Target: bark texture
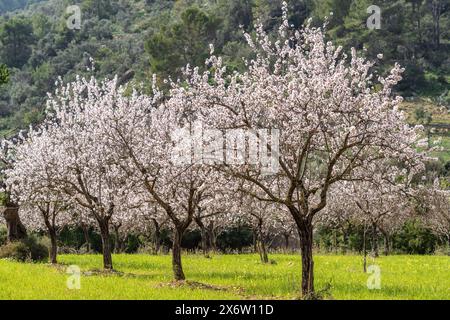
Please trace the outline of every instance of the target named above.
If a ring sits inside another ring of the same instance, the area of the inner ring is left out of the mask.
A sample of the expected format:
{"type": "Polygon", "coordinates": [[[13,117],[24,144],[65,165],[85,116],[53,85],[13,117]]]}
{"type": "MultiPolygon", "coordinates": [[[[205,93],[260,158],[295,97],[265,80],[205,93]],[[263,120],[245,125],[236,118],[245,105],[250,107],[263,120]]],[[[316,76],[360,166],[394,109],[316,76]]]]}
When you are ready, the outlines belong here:
{"type": "Polygon", "coordinates": [[[172,264],[174,276],[175,280],[179,281],[180,280],[185,280],[185,276],[183,271],[181,257],[181,246],[182,236],[184,232],[184,230],[179,230],[181,229],[176,228],[174,234],[173,244],[172,251],[172,264]]]}
{"type": "Polygon", "coordinates": [[[20,219],[18,211],[19,211],[19,206],[11,202],[7,202],[6,207],[3,212],[3,216],[6,222],[7,226],[7,241],[10,242],[19,240],[23,239],[27,237],[27,232],[25,227],[22,223],[20,219]]]}
{"type": "Polygon", "coordinates": [[[103,265],[105,270],[113,270],[112,256],[111,243],[109,228],[109,224],[107,219],[103,219],[103,220],[98,221],[99,223],[102,242],[103,260],[103,265]]]}

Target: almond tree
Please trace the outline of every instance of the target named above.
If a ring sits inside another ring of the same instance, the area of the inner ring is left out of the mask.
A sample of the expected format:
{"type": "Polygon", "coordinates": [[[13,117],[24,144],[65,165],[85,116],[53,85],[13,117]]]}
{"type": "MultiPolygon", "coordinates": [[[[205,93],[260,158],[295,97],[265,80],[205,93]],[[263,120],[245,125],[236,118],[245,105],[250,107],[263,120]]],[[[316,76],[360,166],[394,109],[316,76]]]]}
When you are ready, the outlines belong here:
{"type": "Polygon", "coordinates": [[[392,247],[392,236],[397,232],[404,226],[407,221],[413,217],[413,212],[412,208],[409,203],[405,203],[405,205],[398,208],[399,212],[397,214],[389,215],[384,216],[383,218],[379,220],[377,226],[383,237],[384,243],[384,255],[389,255],[391,251],[392,247]]]}
{"type": "Polygon", "coordinates": [[[445,237],[450,249],[450,191],[440,188],[439,183],[439,179],[435,179],[433,185],[425,189],[423,187],[418,191],[419,197],[425,205],[425,213],[421,216],[427,226],[439,237],[445,237]]]}
{"type": "MultiPolygon", "coordinates": [[[[397,173],[407,179],[422,166],[415,148],[417,129],[407,126],[403,112],[397,110],[402,98],[392,96],[392,88],[401,78],[402,68],[396,64],[388,76],[375,78],[371,71],[373,64],[353,49],[349,58],[342,49],[325,40],[323,29],[307,26],[302,30],[291,30],[287,20],[287,4],[283,6],[283,21],[276,40],[271,41],[261,25],[257,29],[255,38],[245,33],[248,44],[254,52],[255,58],[247,62],[248,69],[243,73],[227,74],[221,58],[213,56],[207,61],[211,71],[200,73],[197,68],[189,70],[189,80],[180,85],[179,93],[189,97],[189,103],[204,111],[204,120],[208,126],[215,128],[244,128],[255,135],[262,128],[279,129],[279,146],[273,147],[273,143],[264,143],[264,137],[259,137],[263,145],[273,156],[269,163],[279,168],[272,180],[259,178],[264,165],[246,165],[240,166],[224,164],[219,169],[238,180],[243,180],[262,191],[264,196],[256,195],[258,200],[286,206],[296,224],[300,238],[302,258],[302,292],[304,297],[314,297],[314,282],[312,250],[313,238],[313,219],[326,205],[330,188],[339,181],[370,179],[371,170],[364,170],[370,165],[384,159],[396,160],[409,170],[397,173]],[[274,185],[275,179],[281,183],[274,185]]],[[[251,195],[253,188],[248,188],[251,195]]]]}
{"type": "Polygon", "coordinates": [[[134,188],[132,180],[128,178],[128,173],[122,167],[108,142],[108,124],[115,119],[116,110],[127,106],[130,102],[130,98],[126,97],[123,88],[117,86],[117,79],[98,82],[93,78],[89,80],[77,77],[76,81],[65,85],[60,85],[55,94],[50,96],[48,102],[48,116],[44,125],[48,131],[48,137],[53,140],[53,144],[58,146],[54,151],[54,166],[57,173],[54,179],[54,185],[59,187],[70,199],[91,216],[96,221],[102,239],[103,259],[103,265],[106,270],[113,270],[111,250],[110,225],[113,216],[126,215],[126,211],[115,210],[129,200],[134,188]]]}
{"type": "Polygon", "coordinates": [[[207,242],[206,244],[208,251],[211,250],[215,253],[218,249],[217,244],[217,239],[220,234],[231,225],[232,219],[230,219],[231,214],[228,212],[214,212],[218,214],[210,215],[201,219],[205,226],[205,231],[207,235],[207,242]]]}
{"type": "Polygon", "coordinates": [[[233,205],[236,194],[227,189],[226,183],[223,179],[219,179],[219,175],[215,181],[216,185],[214,187],[214,193],[209,193],[207,197],[205,197],[201,205],[199,205],[194,215],[194,221],[200,230],[201,234],[201,245],[204,256],[209,257],[210,250],[216,251],[217,247],[216,242],[218,234],[223,226],[224,225],[232,221],[229,211],[233,209],[233,205]]]}
{"type": "Polygon", "coordinates": [[[284,210],[274,217],[274,228],[275,232],[281,236],[283,236],[282,237],[284,241],[284,246],[285,252],[288,252],[291,238],[295,238],[296,227],[291,218],[289,215],[289,213],[284,210]]]}
{"type": "Polygon", "coordinates": [[[82,207],[78,206],[74,204],[71,216],[71,220],[70,225],[76,226],[80,227],[83,233],[85,243],[81,247],[85,246],[84,252],[89,253],[91,252],[91,248],[90,229],[95,228],[96,222],[90,214],[89,211],[82,207]]]}
{"type": "Polygon", "coordinates": [[[375,177],[371,182],[352,182],[343,184],[342,192],[355,204],[359,211],[358,219],[371,228],[372,253],[374,257],[378,257],[379,253],[378,246],[378,232],[382,226],[385,235],[391,227],[388,229],[387,225],[392,225],[392,228],[398,227],[401,222],[406,220],[410,215],[410,211],[408,198],[408,194],[403,193],[403,189],[400,184],[396,185],[384,183],[375,177]]]}
{"type": "MultiPolygon", "coordinates": [[[[335,202],[330,204],[336,206],[338,215],[342,213],[338,211],[343,209],[350,213],[351,219],[363,226],[364,230],[363,239],[364,271],[366,271],[366,233],[370,227],[372,238],[372,253],[375,258],[379,255],[378,248],[378,231],[382,228],[385,237],[391,232],[402,225],[403,222],[411,216],[411,209],[410,204],[415,192],[410,185],[411,179],[405,179],[406,173],[405,169],[400,170],[390,162],[383,161],[379,161],[365,168],[366,172],[371,172],[370,179],[351,181],[342,181],[334,186],[331,197],[335,202]]],[[[333,215],[333,209],[331,209],[331,215],[333,215]]],[[[389,238],[385,238],[388,242],[389,238]]]]}
{"type": "Polygon", "coordinates": [[[36,131],[30,128],[26,138],[22,137],[19,142],[15,146],[15,161],[13,166],[5,171],[7,178],[5,182],[9,189],[12,196],[19,205],[19,211],[22,217],[24,223],[30,230],[46,230],[51,242],[50,255],[50,260],[52,264],[57,264],[57,238],[62,228],[68,224],[71,220],[69,211],[70,207],[70,203],[67,198],[62,194],[54,184],[56,172],[54,167],[55,161],[52,157],[55,153],[55,148],[59,148],[48,136],[47,130],[36,131]]]}
{"type": "Polygon", "coordinates": [[[269,261],[267,251],[267,247],[276,235],[276,226],[279,218],[282,212],[278,205],[272,202],[265,202],[256,200],[251,196],[245,193],[240,196],[239,203],[236,208],[236,219],[241,224],[249,225],[254,233],[255,246],[260,257],[262,263],[268,263],[269,261]]]}
{"type": "Polygon", "coordinates": [[[314,221],[315,226],[321,226],[333,229],[334,242],[335,250],[337,250],[337,244],[336,231],[341,229],[344,244],[343,248],[344,254],[349,246],[348,240],[349,241],[348,237],[351,231],[352,227],[360,222],[359,215],[358,217],[359,210],[351,199],[349,199],[348,195],[339,188],[339,186],[335,186],[331,191],[328,197],[327,205],[316,217],[314,221]]]}
{"type": "Polygon", "coordinates": [[[5,184],[4,181],[7,177],[4,171],[13,167],[15,160],[15,146],[17,142],[17,137],[14,137],[8,140],[2,140],[0,144],[1,151],[0,154],[0,171],[2,180],[1,184],[4,197],[3,202],[4,206],[2,209],[2,214],[7,226],[7,239],[9,243],[27,237],[27,231],[20,218],[19,213],[19,205],[12,199],[11,192],[11,187],[5,184]]]}
{"type": "Polygon", "coordinates": [[[214,248],[213,243],[212,236],[213,238],[212,231],[212,226],[214,225],[214,221],[221,218],[220,216],[221,212],[219,211],[207,211],[207,209],[199,206],[194,215],[194,221],[200,230],[201,236],[201,246],[203,253],[205,257],[209,257],[209,251],[214,248]]]}
{"type": "Polygon", "coordinates": [[[154,94],[153,99],[134,92],[126,104],[118,104],[113,116],[114,120],[109,122],[106,129],[108,144],[113,150],[112,152],[133,183],[146,192],[146,201],[156,203],[171,223],[173,228],[172,261],[173,271],[175,280],[184,280],[185,276],[183,271],[181,257],[181,242],[183,235],[191,225],[196,211],[199,207],[203,207],[214,193],[213,189],[217,187],[215,182],[217,174],[209,167],[202,165],[202,159],[189,157],[194,143],[202,143],[201,137],[196,139],[188,139],[183,135],[192,136],[194,129],[194,124],[197,119],[198,115],[190,101],[190,97],[171,92],[168,97],[161,99],[161,95],[157,88],[153,88],[154,94]],[[179,152],[188,150],[186,154],[180,156],[179,152]]]}
{"type": "Polygon", "coordinates": [[[142,205],[135,209],[139,212],[136,215],[136,219],[135,223],[139,225],[137,228],[138,232],[139,232],[147,237],[151,236],[150,237],[152,244],[153,254],[157,254],[160,252],[161,242],[161,233],[163,228],[165,227],[169,220],[158,204],[153,201],[147,202],[146,200],[142,205]]]}

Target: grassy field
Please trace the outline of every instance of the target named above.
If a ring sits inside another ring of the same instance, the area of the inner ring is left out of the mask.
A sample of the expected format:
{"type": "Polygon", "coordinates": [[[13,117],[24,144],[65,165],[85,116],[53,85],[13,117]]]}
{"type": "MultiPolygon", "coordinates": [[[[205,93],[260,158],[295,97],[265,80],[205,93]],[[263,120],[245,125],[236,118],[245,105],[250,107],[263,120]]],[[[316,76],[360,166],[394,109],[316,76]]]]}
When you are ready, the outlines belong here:
{"type": "MultiPolygon", "coordinates": [[[[256,255],[217,255],[209,259],[199,255],[185,255],[183,259],[186,276],[190,281],[182,284],[171,282],[171,271],[170,256],[128,255],[114,255],[116,274],[106,274],[101,271],[101,255],[65,255],[60,257],[61,266],[56,267],[45,264],[29,264],[0,260],[0,299],[291,299],[298,298],[301,263],[298,255],[275,254],[269,257],[277,262],[269,265],[261,265],[256,255]],[[66,287],[67,280],[70,275],[65,273],[67,265],[79,265],[82,272],[80,290],[71,290],[66,287]]],[[[316,289],[321,289],[331,285],[329,299],[450,299],[450,256],[392,256],[369,259],[368,264],[377,264],[381,270],[381,290],[368,290],[366,281],[370,275],[362,273],[362,258],[358,256],[337,256],[321,255],[315,257],[316,275],[316,289]]]]}

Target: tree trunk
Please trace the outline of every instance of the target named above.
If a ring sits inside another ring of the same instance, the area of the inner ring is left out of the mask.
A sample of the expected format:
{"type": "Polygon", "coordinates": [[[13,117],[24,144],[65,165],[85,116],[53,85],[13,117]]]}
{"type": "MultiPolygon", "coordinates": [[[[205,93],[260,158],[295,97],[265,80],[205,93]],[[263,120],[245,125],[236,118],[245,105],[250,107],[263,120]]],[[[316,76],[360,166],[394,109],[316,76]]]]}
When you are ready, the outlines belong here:
{"type": "Polygon", "coordinates": [[[207,233],[204,227],[202,228],[201,229],[201,243],[203,254],[205,257],[209,257],[209,251],[208,244],[207,233]]]}
{"type": "Polygon", "coordinates": [[[173,243],[172,252],[172,264],[174,276],[175,280],[179,281],[180,280],[185,280],[185,276],[183,271],[181,257],[181,243],[184,230],[177,228],[175,228],[173,243]]]}
{"type": "Polygon", "coordinates": [[[418,43],[420,44],[422,43],[422,39],[421,22],[421,15],[419,11],[420,9],[420,4],[413,2],[412,3],[412,9],[413,15],[416,20],[417,30],[418,39],[418,43]]]}
{"type": "Polygon", "coordinates": [[[285,253],[287,253],[289,249],[289,234],[285,233],[287,234],[284,234],[285,246],[285,253]]]}
{"type": "Polygon", "coordinates": [[[86,252],[89,253],[90,253],[91,249],[90,247],[90,243],[89,228],[84,224],[82,224],[81,227],[83,231],[84,236],[86,245],[86,252]]]}
{"type": "Polygon", "coordinates": [[[269,262],[269,261],[265,244],[263,240],[264,239],[258,239],[257,242],[258,251],[260,256],[261,262],[265,264],[269,262]]]}
{"type": "Polygon", "coordinates": [[[111,252],[111,242],[109,228],[109,221],[105,219],[97,222],[99,222],[99,224],[102,242],[103,260],[104,269],[107,270],[113,270],[112,256],[111,252]]]}
{"type": "Polygon", "coordinates": [[[257,233],[254,229],[253,232],[253,249],[255,253],[260,251],[258,249],[257,237],[257,233]]]}
{"type": "Polygon", "coordinates": [[[160,228],[159,224],[156,219],[153,218],[152,220],[155,230],[153,236],[153,245],[156,256],[159,253],[160,249],[160,241],[161,235],[160,228]]]}
{"type": "Polygon", "coordinates": [[[49,236],[51,241],[51,245],[49,254],[50,256],[50,260],[51,264],[57,264],[57,234],[55,230],[54,229],[50,229],[49,232],[49,236]]]}
{"type": "Polygon", "coordinates": [[[389,237],[387,233],[385,233],[383,234],[384,238],[384,252],[385,256],[388,256],[390,252],[390,241],[389,237]]]}
{"type": "Polygon", "coordinates": [[[441,7],[442,7],[441,0],[434,0],[429,2],[429,4],[433,20],[433,42],[435,46],[435,48],[439,48],[440,44],[440,27],[441,7]]]}
{"type": "Polygon", "coordinates": [[[313,245],[313,228],[312,223],[308,221],[300,220],[300,224],[297,223],[300,239],[301,252],[302,264],[302,296],[305,298],[311,298],[314,293],[314,270],[313,251],[312,253],[313,245]]]}
{"type": "Polygon", "coordinates": [[[115,253],[122,253],[124,250],[124,242],[120,235],[119,227],[114,226],[116,227],[114,227],[115,236],[116,240],[114,250],[115,253]]]}
{"type": "Polygon", "coordinates": [[[268,263],[269,261],[268,257],[267,250],[264,240],[261,240],[261,247],[262,257],[263,263],[268,263]]]}
{"type": "Polygon", "coordinates": [[[440,44],[440,7],[441,5],[439,0],[437,6],[436,4],[435,15],[434,23],[435,25],[434,27],[435,31],[434,30],[435,37],[435,42],[436,48],[439,48],[440,44]]]}
{"type": "Polygon", "coordinates": [[[214,230],[214,225],[211,221],[207,228],[208,238],[210,250],[211,250],[214,252],[218,251],[217,250],[217,236],[215,231],[214,230]]]}
{"type": "Polygon", "coordinates": [[[378,247],[377,232],[377,227],[375,223],[373,223],[372,226],[372,252],[374,257],[378,257],[379,255],[378,247]]]}
{"type": "Polygon", "coordinates": [[[256,241],[258,250],[260,257],[262,263],[267,263],[269,262],[267,254],[266,246],[265,245],[264,236],[262,228],[263,228],[263,223],[262,219],[258,219],[258,223],[256,231],[256,241]]]}
{"type": "Polygon", "coordinates": [[[367,230],[365,225],[364,224],[363,237],[363,270],[365,274],[367,271],[367,256],[366,239],[366,230],[367,230]]]}
{"type": "Polygon", "coordinates": [[[201,220],[202,219],[195,219],[196,224],[197,224],[200,229],[201,235],[201,247],[203,254],[205,257],[209,257],[208,238],[208,234],[205,226],[201,220]]]}
{"type": "Polygon", "coordinates": [[[25,226],[21,222],[18,212],[19,208],[16,204],[7,201],[6,208],[3,213],[3,215],[7,225],[7,241],[10,242],[15,241],[26,238],[27,234],[25,226]]]}

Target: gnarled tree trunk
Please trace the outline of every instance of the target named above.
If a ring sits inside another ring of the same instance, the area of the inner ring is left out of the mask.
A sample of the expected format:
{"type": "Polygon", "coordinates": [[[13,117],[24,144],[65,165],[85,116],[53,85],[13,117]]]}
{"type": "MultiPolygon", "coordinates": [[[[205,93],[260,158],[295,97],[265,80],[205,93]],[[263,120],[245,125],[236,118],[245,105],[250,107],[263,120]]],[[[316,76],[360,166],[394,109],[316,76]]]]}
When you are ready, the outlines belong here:
{"type": "Polygon", "coordinates": [[[6,207],[3,212],[3,216],[6,222],[7,226],[7,238],[8,242],[16,241],[27,237],[26,227],[21,222],[18,212],[19,210],[19,206],[11,202],[7,202],[6,207]]]}
{"type": "Polygon", "coordinates": [[[300,218],[298,214],[294,216],[297,226],[300,239],[300,243],[302,263],[302,296],[305,298],[309,298],[315,293],[314,286],[314,272],[313,249],[313,227],[312,223],[309,219],[301,217],[300,218]]]}
{"type": "Polygon", "coordinates": [[[265,243],[263,239],[258,239],[257,242],[258,251],[260,256],[261,262],[264,263],[268,263],[269,261],[267,253],[267,251],[265,243]]]}
{"type": "Polygon", "coordinates": [[[262,219],[258,219],[258,223],[256,233],[256,242],[259,255],[262,263],[268,263],[269,261],[263,232],[262,227],[263,229],[263,223],[262,219]]]}
{"type": "Polygon", "coordinates": [[[384,245],[384,255],[387,256],[390,254],[390,239],[388,233],[382,230],[381,231],[382,235],[383,233],[384,245]]]}
{"type": "Polygon", "coordinates": [[[90,241],[89,230],[88,226],[87,226],[84,224],[82,224],[81,227],[83,231],[84,239],[85,237],[86,248],[86,252],[89,253],[90,253],[91,249],[90,241]]]}
{"type": "Polygon", "coordinates": [[[155,218],[152,218],[152,221],[154,226],[153,243],[154,250],[154,254],[158,254],[160,250],[161,235],[160,226],[158,222],[155,218]]]}
{"type": "Polygon", "coordinates": [[[51,243],[50,252],[49,251],[50,257],[50,262],[53,264],[57,264],[57,233],[55,229],[54,228],[50,228],[49,231],[49,235],[51,243]]]}
{"type": "Polygon", "coordinates": [[[208,236],[209,246],[212,251],[215,252],[217,251],[217,235],[214,229],[214,223],[211,221],[208,226],[206,232],[207,230],[208,236]]]}
{"type": "Polygon", "coordinates": [[[102,220],[98,221],[100,229],[101,237],[102,241],[103,261],[103,265],[105,270],[113,270],[111,243],[109,228],[109,222],[106,218],[102,220]]]}
{"type": "Polygon", "coordinates": [[[182,237],[184,232],[185,231],[180,228],[175,228],[174,237],[173,236],[172,258],[172,264],[174,275],[175,280],[179,281],[180,280],[185,280],[185,276],[183,271],[181,257],[181,245],[182,237]]]}

